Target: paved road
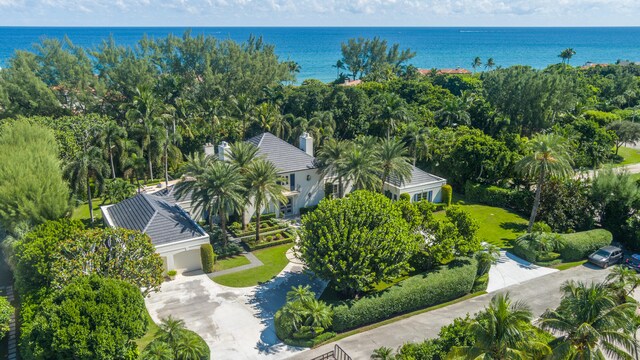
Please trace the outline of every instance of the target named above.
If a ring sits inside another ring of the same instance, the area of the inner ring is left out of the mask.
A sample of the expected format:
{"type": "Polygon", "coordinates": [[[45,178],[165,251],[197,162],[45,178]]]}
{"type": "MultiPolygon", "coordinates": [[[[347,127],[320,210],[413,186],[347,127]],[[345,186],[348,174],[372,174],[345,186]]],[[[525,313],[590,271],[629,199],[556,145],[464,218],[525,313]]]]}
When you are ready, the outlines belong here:
{"type": "MultiPolygon", "coordinates": [[[[456,317],[463,316],[468,313],[472,315],[485,307],[495,293],[484,295],[442,308],[415,316],[343,339],[336,342],[354,359],[369,359],[372,352],[377,348],[384,346],[396,349],[406,342],[415,342],[430,338],[436,337],[441,327],[449,324],[456,317]]],[[[546,309],[555,307],[559,304],[561,296],[559,289],[562,283],[568,280],[573,280],[589,282],[599,282],[605,279],[608,271],[585,265],[568,270],[557,272],[522,283],[508,287],[497,292],[509,292],[513,299],[526,301],[532,309],[536,317],[542,314],[546,309]]],[[[332,350],[335,344],[333,343],[293,355],[290,359],[311,359],[332,350]]]]}

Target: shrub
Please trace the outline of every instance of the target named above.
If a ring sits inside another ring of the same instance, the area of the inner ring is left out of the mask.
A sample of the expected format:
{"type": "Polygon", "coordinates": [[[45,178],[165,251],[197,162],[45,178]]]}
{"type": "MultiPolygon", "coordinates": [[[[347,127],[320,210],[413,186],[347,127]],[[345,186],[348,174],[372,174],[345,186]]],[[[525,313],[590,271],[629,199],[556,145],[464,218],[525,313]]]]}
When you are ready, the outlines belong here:
{"type": "Polygon", "coordinates": [[[273,236],[266,236],[266,241],[269,242],[273,241],[273,236]]]}
{"type": "Polygon", "coordinates": [[[270,247],[286,244],[293,242],[295,240],[292,238],[285,238],[281,240],[276,240],[269,242],[264,242],[256,243],[252,241],[248,240],[242,240],[245,245],[252,251],[270,247]]]}
{"type": "Polygon", "coordinates": [[[382,292],[369,295],[359,299],[334,307],[333,330],[340,332],[373,323],[401,314],[439,304],[455,299],[471,292],[474,283],[477,270],[477,263],[476,259],[462,258],[434,271],[416,275],[404,280],[382,292]]]}
{"type": "Polygon", "coordinates": [[[275,239],[277,240],[281,240],[283,238],[282,233],[279,233],[275,235],[275,239]]]}
{"type": "Polygon", "coordinates": [[[335,332],[325,332],[315,337],[310,339],[293,339],[289,338],[283,341],[285,344],[290,346],[305,347],[314,347],[319,344],[329,340],[337,335],[335,332]]]}
{"type": "MultiPolygon", "coordinates": [[[[261,214],[261,221],[272,220],[270,219],[275,219],[277,214],[275,213],[263,213],[265,214],[261,214]]],[[[256,217],[255,215],[251,218],[251,222],[255,222],[256,221],[256,217]]]]}
{"type": "Polygon", "coordinates": [[[475,281],[472,288],[471,292],[473,293],[481,291],[485,291],[487,288],[489,279],[489,275],[490,274],[486,273],[485,274],[478,276],[475,281]]]}
{"type": "Polygon", "coordinates": [[[546,253],[543,253],[538,255],[537,260],[538,263],[549,263],[554,261],[560,259],[560,254],[555,252],[550,252],[546,253]]]}
{"type": "Polygon", "coordinates": [[[171,277],[171,276],[175,276],[177,275],[177,271],[175,270],[169,270],[168,272],[167,270],[167,275],[171,277]]]}
{"type": "Polygon", "coordinates": [[[442,202],[446,204],[448,206],[450,206],[452,202],[452,189],[451,185],[447,184],[442,187],[442,202]]]}
{"type": "Polygon", "coordinates": [[[234,222],[230,225],[229,225],[228,229],[232,231],[232,232],[236,232],[241,230],[242,229],[242,225],[238,222],[234,222]]]}
{"type": "Polygon", "coordinates": [[[212,244],[202,244],[200,248],[201,261],[202,267],[203,272],[208,273],[212,273],[214,269],[215,253],[214,255],[212,244]]]}
{"type": "Polygon", "coordinates": [[[222,241],[218,241],[213,243],[213,247],[214,253],[218,259],[234,256],[241,254],[244,250],[238,244],[233,242],[229,242],[225,245],[222,241]]]}
{"type": "Polygon", "coordinates": [[[333,198],[333,183],[327,182],[324,185],[324,190],[325,198],[333,198]]]}
{"type": "Polygon", "coordinates": [[[401,193],[399,199],[403,201],[410,201],[411,198],[409,194],[407,193],[401,193]]]}
{"type": "Polygon", "coordinates": [[[293,322],[290,316],[283,316],[282,308],[275,313],[274,318],[275,330],[276,334],[279,339],[287,339],[291,338],[295,330],[293,322]]]}
{"type": "Polygon", "coordinates": [[[598,229],[587,231],[568,234],[562,234],[562,239],[565,245],[560,251],[561,258],[565,261],[576,261],[584,259],[591,253],[601,247],[608,245],[610,245],[613,239],[611,232],[603,229],[598,229]]]}
{"type": "Polygon", "coordinates": [[[311,206],[300,208],[300,216],[304,215],[310,212],[311,212],[317,208],[317,205],[312,205],[314,206],[311,206]]]}
{"type": "Polygon", "coordinates": [[[511,251],[517,256],[529,262],[535,262],[539,253],[534,249],[529,246],[523,241],[516,241],[511,251]]]}
{"type": "Polygon", "coordinates": [[[465,185],[465,194],[468,200],[492,206],[502,207],[506,207],[519,212],[524,213],[530,212],[533,204],[533,196],[530,192],[507,189],[495,186],[489,186],[467,182],[465,185]]]}

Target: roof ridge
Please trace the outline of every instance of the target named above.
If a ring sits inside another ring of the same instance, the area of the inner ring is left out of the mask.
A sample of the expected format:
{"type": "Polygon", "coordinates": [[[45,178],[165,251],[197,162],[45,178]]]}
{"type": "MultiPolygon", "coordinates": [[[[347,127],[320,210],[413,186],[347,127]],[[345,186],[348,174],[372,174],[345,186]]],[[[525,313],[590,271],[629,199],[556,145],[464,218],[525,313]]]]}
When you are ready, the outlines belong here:
{"type": "Polygon", "coordinates": [[[158,211],[154,209],[155,210],[154,213],[149,220],[142,232],[142,233],[146,233],[150,225],[153,221],[156,216],[159,212],[158,211]]]}

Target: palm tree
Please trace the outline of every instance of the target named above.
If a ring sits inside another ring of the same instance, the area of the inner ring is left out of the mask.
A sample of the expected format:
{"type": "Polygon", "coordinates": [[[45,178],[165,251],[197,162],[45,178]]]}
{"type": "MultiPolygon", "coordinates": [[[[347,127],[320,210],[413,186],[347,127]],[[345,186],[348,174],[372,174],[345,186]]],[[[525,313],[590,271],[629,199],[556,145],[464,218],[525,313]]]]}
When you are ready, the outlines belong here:
{"type": "Polygon", "coordinates": [[[344,161],[350,145],[347,141],[332,139],[333,138],[327,140],[319,151],[315,159],[318,170],[321,176],[326,179],[327,177],[331,176],[336,178],[338,182],[338,192],[337,197],[342,198],[344,189],[343,185],[344,161]]]}
{"type": "Polygon", "coordinates": [[[412,167],[407,156],[407,151],[403,142],[395,138],[384,140],[380,143],[379,157],[380,161],[381,177],[382,186],[381,187],[381,192],[384,192],[384,184],[389,183],[392,178],[396,180],[401,184],[411,181],[412,171],[412,167]]]}
{"type": "Polygon", "coordinates": [[[235,113],[237,117],[241,120],[241,139],[245,138],[247,129],[252,123],[256,122],[256,115],[255,117],[256,108],[255,104],[252,99],[245,95],[241,95],[234,99],[233,104],[235,108],[235,113]]]}
{"type": "Polygon", "coordinates": [[[99,148],[85,144],[83,150],[77,153],[75,157],[67,164],[64,170],[65,176],[69,182],[73,194],[77,195],[85,191],[87,196],[91,223],[94,222],[93,206],[91,188],[91,179],[95,179],[95,183],[101,193],[104,183],[104,175],[108,168],[102,152],[99,148]]]}
{"type": "Polygon", "coordinates": [[[289,302],[299,301],[304,302],[308,302],[315,298],[315,294],[311,291],[311,287],[308,285],[304,286],[300,285],[296,287],[292,287],[290,291],[286,295],[286,301],[289,302]]]}
{"type": "Polygon", "coordinates": [[[619,305],[605,284],[587,284],[571,281],[564,284],[561,288],[563,295],[559,308],[552,310],[547,310],[541,317],[540,325],[543,329],[550,330],[561,335],[554,345],[553,352],[554,358],[563,359],[605,359],[604,353],[615,359],[634,359],[631,355],[636,349],[637,344],[633,336],[635,332],[637,318],[635,314],[636,304],[626,302],[619,305]]]}
{"type": "Polygon", "coordinates": [[[256,213],[256,231],[255,240],[257,243],[260,239],[260,228],[261,214],[264,207],[271,203],[285,202],[288,199],[283,195],[284,187],[278,183],[279,179],[278,171],[274,165],[269,161],[260,158],[256,160],[249,165],[248,172],[246,176],[249,190],[250,189],[256,213]]]}
{"type": "Polygon", "coordinates": [[[638,277],[636,271],[625,266],[618,265],[613,268],[607,276],[606,280],[609,287],[617,297],[620,302],[624,302],[627,296],[633,293],[638,286],[640,286],[640,277],[638,277]]]}
{"type": "Polygon", "coordinates": [[[424,156],[428,158],[428,150],[427,143],[429,131],[426,127],[420,125],[412,121],[405,129],[405,133],[403,139],[408,148],[412,158],[412,164],[415,166],[418,158],[424,156]]]}
{"type": "Polygon", "coordinates": [[[137,92],[129,109],[126,113],[126,118],[133,124],[132,128],[139,138],[141,150],[146,153],[150,178],[153,179],[153,161],[157,159],[158,155],[157,151],[159,148],[159,139],[165,136],[163,126],[164,120],[168,115],[168,108],[157,98],[153,92],[145,88],[137,88],[137,92]]]}
{"type": "Polygon", "coordinates": [[[201,175],[197,176],[195,181],[183,181],[179,183],[176,188],[176,194],[179,198],[183,198],[188,193],[192,191],[192,205],[200,211],[209,215],[209,224],[213,226],[213,218],[216,214],[219,218],[223,241],[226,246],[227,240],[226,222],[228,214],[239,210],[243,203],[243,178],[238,168],[234,165],[227,162],[217,161],[208,166],[201,175]]]}
{"type": "Polygon", "coordinates": [[[527,144],[529,154],[521,159],[516,165],[516,169],[523,174],[532,178],[537,178],[536,190],[534,202],[528,226],[528,233],[532,230],[540,203],[541,190],[548,177],[560,178],[569,176],[572,172],[571,162],[565,139],[560,136],[553,134],[538,134],[531,139],[527,144]]]}
{"type": "Polygon", "coordinates": [[[446,358],[483,359],[519,359],[542,358],[551,351],[546,344],[537,340],[531,323],[532,313],[529,307],[521,302],[512,302],[508,294],[501,294],[493,297],[488,307],[476,317],[475,321],[470,324],[470,329],[476,339],[475,345],[470,346],[454,347],[446,358]]]}
{"type": "Polygon", "coordinates": [[[485,67],[485,69],[489,69],[490,71],[494,66],[495,68],[495,62],[493,58],[489,58],[486,62],[485,67]]]}
{"type": "Polygon", "coordinates": [[[181,360],[200,360],[204,358],[209,352],[207,344],[198,336],[194,333],[185,331],[179,340],[175,347],[175,351],[176,359],[181,360]]]}
{"type": "Polygon", "coordinates": [[[182,157],[180,150],[177,145],[179,145],[182,141],[182,136],[178,133],[170,133],[169,129],[165,129],[165,135],[162,139],[163,156],[164,168],[165,186],[168,187],[169,177],[168,171],[169,167],[169,158],[178,159],[182,157]]]}
{"type": "Polygon", "coordinates": [[[310,327],[315,334],[315,328],[321,327],[321,328],[325,329],[331,326],[332,322],[333,311],[330,306],[323,302],[313,298],[305,304],[307,312],[307,317],[305,325],[310,327]]]}
{"type": "Polygon", "coordinates": [[[386,130],[386,137],[390,138],[392,133],[393,133],[401,121],[406,121],[409,117],[409,115],[406,107],[406,103],[398,94],[392,93],[383,93],[375,97],[374,101],[375,105],[373,110],[374,118],[382,124],[386,130]]]}
{"type": "Polygon", "coordinates": [[[340,71],[345,69],[345,65],[343,61],[338,59],[335,65],[332,65],[332,67],[336,68],[337,73],[336,77],[337,79],[340,78],[340,71]]]}
{"type": "Polygon", "coordinates": [[[243,195],[245,200],[239,210],[242,220],[243,230],[246,231],[248,224],[248,220],[246,216],[246,205],[250,202],[251,190],[246,176],[249,171],[250,165],[257,160],[259,156],[257,147],[252,144],[247,142],[239,141],[231,145],[229,157],[229,161],[237,167],[244,179],[244,193],[243,195]]]}
{"type": "Polygon", "coordinates": [[[159,334],[157,335],[157,339],[169,345],[173,350],[177,344],[178,344],[186,329],[185,322],[170,315],[162,320],[159,326],[160,330],[159,334]]]}
{"type": "Polygon", "coordinates": [[[375,148],[371,146],[367,146],[361,143],[353,143],[348,149],[345,155],[340,175],[345,179],[347,183],[352,183],[354,190],[358,190],[365,189],[374,191],[380,188],[379,154],[374,150],[375,148]]]}
{"type": "Polygon", "coordinates": [[[388,347],[380,347],[382,348],[375,349],[373,353],[370,357],[373,360],[393,360],[396,358],[393,354],[393,349],[392,349],[388,347]]]}
{"type": "Polygon", "coordinates": [[[576,53],[576,51],[572,48],[568,48],[564,50],[557,56],[560,57],[562,60],[562,64],[566,63],[568,64],[573,55],[577,54],[576,53]]]}
{"type": "Polygon", "coordinates": [[[479,269],[479,274],[483,274],[487,273],[490,269],[491,265],[495,265],[501,257],[500,248],[494,245],[488,243],[483,246],[483,250],[479,251],[475,256],[478,261],[478,264],[484,267],[479,269]]]}
{"type": "Polygon", "coordinates": [[[174,360],[174,353],[172,349],[168,344],[158,340],[154,340],[145,347],[141,355],[141,360],[174,360]]]}
{"type": "Polygon", "coordinates": [[[186,177],[190,177],[194,179],[198,176],[202,174],[213,162],[217,161],[215,157],[206,155],[203,153],[192,153],[186,157],[186,163],[184,164],[182,169],[186,177]]]}
{"type": "Polygon", "coordinates": [[[468,125],[471,120],[468,110],[469,110],[469,102],[462,97],[452,97],[452,98],[444,100],[442,108],[435,113],[435,118],[440,121],[442,126],[449,126],[468,125]]]}
{"type": "Polygon", "coordinates": [[[475,57],[471,65],[474,71],[475,72],[477,68],[482,66],[482,61],[480,57],[475,57]]]}
{"type": "Polygon", "coordinates": [[[125,129],[117,124],[115,121],[109,121],[105,126],[102,132],[102,141],[105,145],[109,160],[111,171],[112,178],[115,179],[116,177],[116,173],[114,163],[114,149],[118,147],[123,148],[122,140],[127,137],[127,133],[125,129]]]}

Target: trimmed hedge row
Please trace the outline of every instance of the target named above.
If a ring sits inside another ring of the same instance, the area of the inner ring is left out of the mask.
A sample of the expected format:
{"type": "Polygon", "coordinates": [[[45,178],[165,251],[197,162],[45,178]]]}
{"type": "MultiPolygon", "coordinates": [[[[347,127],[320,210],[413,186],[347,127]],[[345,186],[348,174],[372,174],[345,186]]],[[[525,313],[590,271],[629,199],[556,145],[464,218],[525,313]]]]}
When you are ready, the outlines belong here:
{"type": "Polygon", "coordinates": [[[311,339],[285,339],[283,342],[287,345],[292,346],[303,347],[307,347],[311,348],[336,336],[337,334],[334,332],[325,332],[311,339]]]}
{"type": "Polygon", "coordinates": [[[251,243],[243,240],[243,243],[252,251],[266,248],[285,244],[291,243],[295,240],[294,239],[293,237],[289,237],[284,239],[268,242],[251,243]]]}
{"type": "Polygon", "coordinates": [[[345,331],[380,321],[394,316],[450,301],[470,293],[475,282],[478,264],[474,258],[462,258],[436,270],[414,276],[402,281],[379,294],[374,294],[334,307],[333,330],[339,332],[345,331]]]}
{"type": "Polygon", "coordinates": [[[594,251],[603,246],[610,245],[613,239],[612,233],[604,229],[596,229],[587,231],[561,235],[564,243],[564,247],[558,251],[564,261],[576,261],[584,259],[594,251]]]}
{"type": "Polygon", "coordinates": [[[468,200],[492,206],[501,207],[506,207],[521,213],[529,213],[533,204],[533,198],[532,194],[528,192],[502,188],[495,186],[489,186],[467,182],[465,185],[465,195],[468,200]]]}
{"type": "Polygon", "coordinates": [[[538,255],[536,251],[528,246],[516,242],[511,250],[512,253],[521,258],[527,261],[532,263],[536,261],[538,255]]]}
{"type": "Polygon", "coordinates": [[[489,275],[490,274],[486,273],[485,274],[478,276],[475,281],[472,288],[471,293],[475,293],[481,291],[486,291],[488,286],[489,279],[489,275]]]}
{"type": "Polygon", "coordinates": [[[202,244],[200,248],[200,252],[202,269],[204,273],[212,273],[214,270],[215,255],[213,251],[213,248],[211,244],[202,244]]]}

